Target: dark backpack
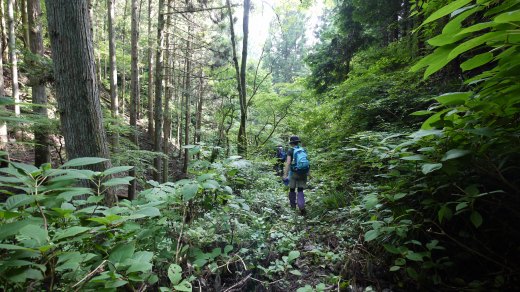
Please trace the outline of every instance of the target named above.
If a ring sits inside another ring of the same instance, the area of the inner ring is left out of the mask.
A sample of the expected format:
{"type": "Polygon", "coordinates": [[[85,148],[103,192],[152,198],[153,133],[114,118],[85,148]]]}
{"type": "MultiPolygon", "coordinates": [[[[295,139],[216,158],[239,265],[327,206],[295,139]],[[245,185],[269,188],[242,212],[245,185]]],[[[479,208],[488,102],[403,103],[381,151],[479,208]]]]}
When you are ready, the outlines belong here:
{"type": "Polygon", "coordinates": [[[293,158],[291,164],[291,170],[294,172],[301,174],[305,174],[309,172],[310,168],[310,162],[309,162],[307,154],[304,148],[298,146],[294,148],[293,149],[293,158]]]}
{"type": "Polygon", "coordinates": [[[282,149],[284,148],[279,148],[277,151],[277,157],[280,161],[285,162],[287,157],[287,153],[282,149]]]}

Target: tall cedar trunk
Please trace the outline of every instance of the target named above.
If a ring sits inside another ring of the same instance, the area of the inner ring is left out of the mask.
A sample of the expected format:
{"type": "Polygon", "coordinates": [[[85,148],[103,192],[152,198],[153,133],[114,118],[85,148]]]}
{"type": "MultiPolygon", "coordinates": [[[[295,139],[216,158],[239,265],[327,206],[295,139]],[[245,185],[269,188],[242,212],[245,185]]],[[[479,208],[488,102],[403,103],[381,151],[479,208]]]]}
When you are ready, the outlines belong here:
{"type": "Polygon", "coordinates": [[[21,0],[20,3],[21,16],[22,24],[24,47],[25,49],[30,48],[30,47],[29,24],[27,6],[27,0],[21,0]]]}
{"type": "MultiPolygon", "coordinates": [[[[138,41],[139,37],[138,18],[138,0],[132,0],[131,9],[131,83],[130,118],[130,125],[133,131],[132,140],[136,146],[138,146],[137,123],[137,101],[139,98],[139,81],[138,58],[138,41]]],[[[128,197],[131,201],[135,198],[136,192],[136,180],[133,180],[128,188],[128,197]]],[[[135,176],[136,174],[134,169],[129,172],[129,176],[135,176]]]]}
{"type": "Polygon", "coordinates": [[[152,0],[148,0],[148,29],[147,33],[148,39],[148,94],[148,104],[147,108],[148,108],[147,114],[148,120],[148,133],[153,141],[154,129],[154,122],[153,107],[154,103],[153,92],[153,56],[151,32],[151,21],[152,23],[151,14],[152,0]]]}
{"type": "MultiPolygon", "coordinates": [[[[201,69],[200,71],[200,75],[199,84],[200,85],[199,90],[199,98],[197,104],[196,122],[195,141],[196,144],[200,144],[201,140],[202,117],[204,89],[203,73],[201,69]]],[[[200,159],[200,154],[198,154],[198,159],[200,159]]]]}
{"type": "MultiPolygon", "coordinates": [[[[190,104],[191,106],[191,80],[190,76],[191,66],[190,54],[191,48],[191,34],[187,39],[185,58],[186,62],[185,83],[184,91],[185,109],[185,123],[184,127],[185,132],[184,139],[184,144],[187,145],[190,143],[189,132],[191,121],[190,104]]],[[[187,174],[188,170],[189,158],[190,160],[189,153],[190,149],[186,148],[184,152],[183,173],[187,174]]],[[[188,26],[188,31],[190,31],[192,27],[188,26]]]]}
{"type": "MultiPolygon", "coordinates": [[[[8,15],[9,37],[9,51],[11,67],[12,77],[12,96],[15,103],[15,115],[18,116],[20,115],[20,106],[18,105],[20,101],[19,96],[18,71],[17,63],[16,46],[15,24],[14,15],[14,0],[8,0],[8,15]]],[[[17,140],[21,138],[21,132],[16,130],[16,138],[17,140]]]]}
{"type": "MultiPolygon", "coordinates": [[[[178,154],[179,159],[182,157],[183,153],[181,145],[183,145],[182,140],[182,110],[183,106],[184,94],[181,93],[176,100],[177,100],[176,123],[177,127],[176,131],[177,145],[179,151],[178,154]]],[[[184,74],[179,73],[178,76],[178,82],[177,82],[179,89],[176,94],[178,94],[180,90],[182,90],[184,82],[183,81],[183,76],[184,74]]],[[[180,67],[180,63],[179,61],[179,65],[180,67]]]]}
{"type": "MultiPolygon", "coordinates": [[[[67,155],[69,159],[81,157],[100,157],[109,158],[109,154],[100,103],[98,86],[95,71],[94,55],[87,3],[86,1],[55,0],[46,0],[49,30],[53,58],[56,92],[62,130],[65,138],[65,144],[67,155]]],[[[107,205],[112,205],[118,198],[109,190],[104,197],[107,205]]],[[[102,171],[111,165],[109,160],[106,163],[94,165],[93,169],[102,171]]]]}
{"type": "Polygon", "coordinates": [[[247,92],[246,75],[247,59],[249,24],[250,0],[244,0],[243,27],[242,55],[241,58],[240,80],[241,85],[240,100],[240,107],[241,111],[240,116],[240,125],[238,135],[238,154],[247,157],[247,135],[246,126],[248,106],[247,103],[247,92]]]}
{"type": "MultiPolygon", "coordinates": [[[[158,11],[157,43],[156,57],[155,92],[155,109],[154,116],[155,114],[154,151],[158,153],[162,153],[162,134],[163,112],[162,96],[163,92],[163,82],[164,74],[163,70],[164,52],[164,28],[165,24],[164,17],[164,0],[159,0],[158,11]]],[[[154,160],[154,168],[155,166],[154,179],[159,182],[162,182],[162,158],[156,157],[154,160]]]]}
{"type": "Polygon", "coordinates": [[[169,30],[171,27],[171,21],[172,9],[174,9],[175,1],[168,0],[168,13],[166,21],[166,29],[165,27],[166,34],[165,47],[166,51],[165,60],[168,69],[165,69],[165,78],[166,84],[165,89],[164,112],[163,142],[163,153],[167,156],[163,159],[162,180],[164,182],[168,181],[169,169],[168,157],[169,157],[171,129],[171,120],[170,103],[172,95],[173,89],[173,75],[174,69],[173,55],[170,51],[171,43],[174,43],[173,37],[174,33],[170,38],[169,30]]]}
{"type": "MultiPolygon", "coordinates": [[[[123,53],[121,62],[123,62],[122,70],[121,85],[121,98],[119,98],[119,109],[124,117],[125,107],[126,85],[126,65],[124,64],[125,60],[126,50],[125,51],[126,43],[126,20],[123,25],[122,34],[122,55],[123,53]]],[[[125,4],[124,8],[123,19],[126,19],[127,16],[128,0],[125,0],[125,4]]]]}
{"type": "Polygon", "coordinates": [[[2,50],[0,52],[2,53],[1,56],[3,58],[2,62],[3,64],[3,60],[8,60],[8,41],[7,28],[6,24],[5,19],[7,19],[4,3],[6,1],[2,0],[0,2],[0,14],[1,22],[0,20],[1,30],[1,38],[0,42],[2,43],[1,46],[2,50]]]}
{"type": "MultiPolygon", "coordinates": [[[[8,139],[7,126],[5,121],[0,121],[0,151],[6,151],[8,139]]],[[[0,74],[0,96],[5,96],[4,83],[4,78],[3,74],[0,74]]],[[[3,160],[7,160],[7,156],[0,155],[0,167],[6,167],[7,165],[6,161],[3,160]]],[[[3,72],[3,59],[0,55],[0,72],[4,73],[3,72]]],[[[3,44],[1,40],[0,42],[0,52],[1,52],[3,48],[3,44]]]]}
{"type": "MultiPolygon", "coordinates": [[[[43,56],[44,52],[41,19],[41,6],[39,0],[28,0],[28,4],[27,8],[28,12],[29,38],[30,49],[33,55],[43,56]]],[[[45,127],[36,127],[35,132],[35,165],[39,166],[42,164],[50,162],[49,137],[48,138],[49,133],[45,127]]],[[[36,76],[30,76],[32,88],[32,98],[34,104],[43,105],[47,105],[47,99],[44,81],[40,79],[36,76]]],[[[47,108],[44,106],[34,108],[35,114],[45,118],[48,118],[47,108]]],[[[29,60],[27,64],[31,65],[33,61],[29,60]]]]}
{"type": "MultiPolygon", "coordinates": [[[[112,118],[116,119],[119,115],[117,83],[116,51],[115,34],[114,30],[115,8],[115,0],[107,0],[108,20],[108,30],[109,44],[110,82],[111,111],[112,118]]],[[[119,139],[117,131],[112,134],[112,144],[114,151],[117,151],[119,142],[119,139]]]]}

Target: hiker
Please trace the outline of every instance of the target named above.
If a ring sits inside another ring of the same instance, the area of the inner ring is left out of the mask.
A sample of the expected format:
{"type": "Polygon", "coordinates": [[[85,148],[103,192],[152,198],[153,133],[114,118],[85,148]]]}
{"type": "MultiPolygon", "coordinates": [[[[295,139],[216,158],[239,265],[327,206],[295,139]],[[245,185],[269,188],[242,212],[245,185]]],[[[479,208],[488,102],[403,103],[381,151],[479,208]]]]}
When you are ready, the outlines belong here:
{"type": "Polygon", "coordinates": [[[286,160],[287,154],[284,149],[282,145],[278,145],[276,151],[276,158],[275,167],[276,175],[281,177],[283,174],[284,164],[286,160]]]}
{"type": "Polygon", "coordinates": [[[301,142],[298,136],[291,136],[289,142],[291,148],[288,152],[284,170],[284,175],[283,177],[284,181],[288,181],[289,190],[289,200],[291,208],[295,208],[298,207],[302,215],[306,214],[305,206],[304,189],[306,188],[307,178],[309,174],[310,167],[306,152],[300,145],[301,142]]]}

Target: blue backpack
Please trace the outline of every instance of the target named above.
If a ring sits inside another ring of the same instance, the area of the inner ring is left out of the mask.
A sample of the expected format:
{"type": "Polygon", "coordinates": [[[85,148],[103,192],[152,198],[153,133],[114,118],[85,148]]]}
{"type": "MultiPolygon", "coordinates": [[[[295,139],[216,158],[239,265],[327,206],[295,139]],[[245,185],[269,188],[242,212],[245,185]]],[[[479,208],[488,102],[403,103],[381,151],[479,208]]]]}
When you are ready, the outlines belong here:
{"type": "Polygon", "coordinates": [[[292,171],[300,174],[304,174],[308,173],[310,169],[310,165],[307,154],[304,148],[298,146],[294,148],[293,153],[293,158],[291,164],[291,169],[292,171]]]}

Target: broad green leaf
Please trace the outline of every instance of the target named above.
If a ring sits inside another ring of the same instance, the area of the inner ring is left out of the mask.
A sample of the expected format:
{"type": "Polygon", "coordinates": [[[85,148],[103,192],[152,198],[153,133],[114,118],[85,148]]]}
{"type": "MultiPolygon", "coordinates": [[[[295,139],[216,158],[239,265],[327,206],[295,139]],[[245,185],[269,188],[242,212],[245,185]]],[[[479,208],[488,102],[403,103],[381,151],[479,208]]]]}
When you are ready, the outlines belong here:
{"type": "Polygon", "coordinates": [[[105,288],[116,288],[121,287],[127,284],[128,282],[129,281],[118,279],[114,279],[116,280],[108,280],[104,282],[105,284],[105,288]]]}
{"type": "Polygon", "coordinates": [[[199,185],[195,183],[191,183],[191,184],[184,185],[182,189],[181,190],[182,196],[183,194],[183,199],[184,201],[188,201],[194,197],[195,197],[198,191],[199,187],[199,185]]]}
{"type": "Polygon", "coordinates": [[[173,285],[176,285],[181,281],[182,277],[182,269],[179,265],[175,264],[171,264],[168,269],[168,277],[173,285]]]}
{"type": "Polygon", "coordinates": [[[412,155],[408,156],[402,157],[399,159],[410,161],[426,161],[427,159],[427,157],[423,155],[412,155]]]}
{"type": "Polygon", "coordinates": [[[406,254],[406,258],[413,261],[423,261],[423,256],[421,254],[410,251],[406,254]]]}
{"type": "Polygon", "coordinates": [[[431,46],[439,47],[447,45],[452,44],[461,40],[467,36],[467,34],[457,34],[450,33],[446,34],[442,34],[432,38],[427,41],[431,46]]]}
{"type": "Polygon", "coordinates": [[[458,0],[452,2],[445,6],[437,10],[428,17],[422,24],[423,25],[429,23],[449,14],[450,14],[460,8],[470,3],[473,0],[458,0]]]}
{"type": "Polygon", "coordinates": [[[129,185],[130,183],[134,178],[135,177],[126,176],[128,177],[118,178],[113,178],[101,184],[106,187],[110,187],[120,185],[129,185]]]}
{"type": "Polygon", "coordinates": [[[28,205],[35,202],[35,196],[34,196],[22,194],[20,195],[16,195],[10,196],[7,200],[5,204],[5,207],[7,210],[11,210],[19,207],[28,205]]]}
{"type": "Polygon", "coordinates": [[[392,271],[397,271],[401,269],[401,267],[397,266],[393,266],[388,270],[390,271],[394,272],[392,271]]]}
{"type": "Polygon", "coordinates": [[[499,23],[501,23],[520,22],[520,10],[513,10],[515,11],[506,12],[501,14],[494,18],[494,22],[499,23]]]}
{"type": "Polygon", "coordinates": [[[221,186],[220,185],[217,181],[213,180],[207,180],[207,181],[203,183],[203,188],[206,189],[213,189],[211,190],[217,189],[221,186]]]}
{"type": "Polygon", "coordinates": [[[473,211],[470,216],[470,219],[473,224],[476,228],[478,228],[482,225],[483,221],[483,219],[480,213],[476,211],[473,211]]]}
{"type": "Polygon", "coordinates": [[[111,251],[108,259],[113,263],[118,263],[122,264],[125,261],[130,258],[134,255],[135,246],[135,242],[131,241],[133,242],[126,243],[122,243],[118,245],[111,251]]]}
{"type": "Polygon", "coordinates": [[[298,251],[292,250],[294,251],[289,252],[287,260],[289,263],[296,259],[296,258],[300,257],[300,252],[298,251]]]}
{"type": "Polygon", "coordinates": [[[160,210],[158,208],[154,207],[147,207],[136,211],[134,214],[138,214],[143,215],[146,217],[156,217],[161,216],[160,210]]]}
{"type": "Polygon", "coordinates": [[[292,273],[291,274],[298,276],[302,276],[302,273],[298,270],[292,270],[288,272],[292,273]]]}
{"type": "Polygon", "coordinates": [[[444,205],[439,209],[438,214],[438,218],[440,223],[441,223],[445,220],[444,219],[450,220],[452,216],[452,212],[451,210],[448,206],[444,205]]]}
{"type": "Polygon", "coordinates": [[[377,195],[373,194],[367,194],[363,199],[363,201],[365,209],[369,210],[375,207],[379,202],[377,195]]]}
{"type": "Polygon", "coordinates": [[[460,202],[462,203],[458,203],[456,206],[455,210],[458,211],[462,210],[468,207],[468,202],[460,202]]]}
{"type": "Polygon", "coordinates": [[[70,160],[62,165],[60,168],[75,167],[90,165],[108,161],[109,160],[105,158],[91,157],[81,157],[83,158],[78,158],[70,160]]]}
{"type": "Polygon", "coordinates": [[[483,35],[473,38],[472,38],[465,42],[459,45],[450,52],[447,58],[451,60],[457,57],[461,54],[465,52],[481,45],[491,40],[502,38],[504,39],[508,36],[503,32],[490,32],[483,35]]]}
{"type": "Polygon", "coordinates": [[[38,270],[30,268],[29,269],[25,269],[21,272],[17,274],[11,275],[7,277],[9,281],[16,283],[22,283],[27,281],[27,279],[36,280],[38,281],[43,279],[44,278],[42,272],[38,270]]]}
{"type": "Polygon", "coordinates": [[[122,172],[128,171],[134,168],[134,166],[116,166],[118,167],[113,167],[108,169],[104,171],[103,170],[103,175],[106,176],[122,172]]]}
{"type": "Polygon", "coordinates": [[[122,217],[118,215],[114,214],[110,214],[105,217],[93,217],[86,220],[99,223],[104,225],[108,225],[116,221],[121,219],[122,217]]]}
{"type": "Polygon", "coordinates": [[[434,99],[436,100],[443,105],[448,106],[457,105],[461,105],[465,103],[472,95],[474,93],[470,92],[450,92],[452,93],[447,93],[437,97],[434,99]]]}
{"type": "Polygon", "coordinates": [[[17,234],[24,227],[30,225],[34,225],[43,226],[43,219],[38,217],[31,217],[29,218],[24,220],[1,224],[0,227],[0,240],[4,239],[8,237],[17,234]]]}
{"type": "Polygon", "coordinates": [[[471,153],[472,152],[468,150],[456,149],[452,149],[448,151],[447,151],[442,159],[442,161],[446,161],[449,160],[454,159],[465,156],[471,153]]]}
{"type": "Polygon", "coordinates": [[[429,115],[436,113],[435,112],[428,110],[419,110],[421,111],[417,111],[410,114],[410,115],[414,116],[418,116],[429,115]]]}
{"type": "Polygon", "coordinates": [[[464,71],[466,71],[471,70],[486,64],[493,60],[494,56],[491,52],[487,52],[475,56],[472,58],[464,62],[460,65],[460,68],[464,71]]]}
{"type": "Polygon", "coordinates": [[[146,272],[151,270],[153,266],[151,263],[152,257],[153,257],[153,253],[148,251],[138,251],[140,252],[136,252],[132,259],[132,263],[130,267],[128,268],[126,272],[128,273],[137,272],[146,272]]]}
{"type": "Polygon", "coordinates": [[[22,235],[36,240],[39,246],[46,244],[47,244],[48,240],[48,237],[47,230],[40,225],[36,225],[32,224],[21,228],[19,233],[22,235]]]}
{"type": "Polygon", "coordinates": [[[90,227],[75,226],[64,230],[58,230],[52,240],[53,241],[58,241],[62,239],[71,237],[85,232],[92,229],[90,227]]]}
{"type": "Polygon", "coordinates": [[[421,169],[423,173],[424,174],[428,174],[434,171],[441,169],[443,165],[441,164],[443,163],[429,163],[427,164],[423,164],[421,169]]]}
{"type": "Polygon", "coordinates": [[[376,239],[379,235],[379,231],[377,230],[369,230],[369,231],[365,233],[364,237],[366,242],[376,239]]]}
{"type": "Polygon", "coordinates": [[[431,58],[428,58],[425,66],[428,66],[424,73],[423,79],[425,79],[438,71],[443,68],[457,56],[451,57],[451,53],[457,44],[450,44],[445,46],[439,47],[431,54],[430,53],[431,58]]]}
{"type": "Polygon", "coordinates": [[[389,252],[393,254],[399,254],[401,253],[398,248],[390,244],[383,244],[383,247],[389,252]]]}
{"type": "Polygon", "coordinates": [[[38,168],[32,165],[25,164],[21,163],[11,162],[11,163],[14,167],[23,171],[27,174],[30,174],[39,170],[38,168]]]}
{"type": "Polygon", "coordinates": [[[13,250],[34,250],[32,249],[16,245],[10,244],[0,244],[0,249],[13,250]]]}
{"type": "Polygon", "coordinates": [[[179,284],[174,286],[174,289],[178,291],[186,292],[190,292],[192,291],[192,287],[191,283],[186,280],[184,280],[179,284]]]}
{"type": "Polygon", "coordinates": [[[74,197],[84,195],[91,195],[93,194],[91,189],[89,188],[75,188],[74,190],[66,191],[59,194],[57,198],[62,199],[66,201],[71,201],[74,197]]]}
{"type": "Polygon", "coordinates": [[[495,24],[492,22],[484,22],[482,23],[478,23],[469,27],[463,29],[459,32],[457,33],[460,35],[465,35],[465,34],[474,32],[482,30],[488,28],[493,27],[495,24]]]}

